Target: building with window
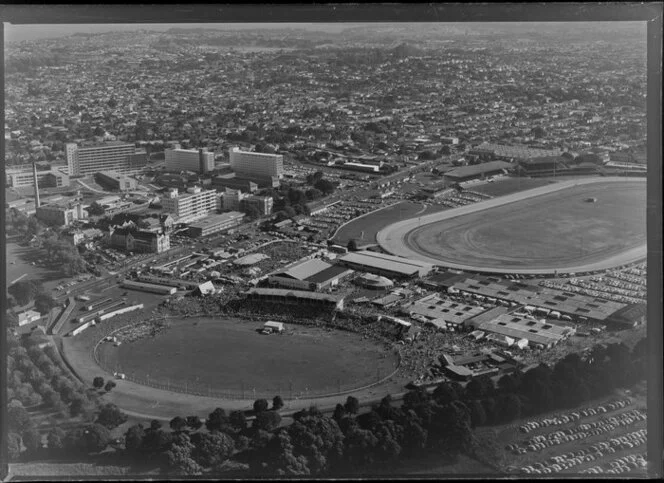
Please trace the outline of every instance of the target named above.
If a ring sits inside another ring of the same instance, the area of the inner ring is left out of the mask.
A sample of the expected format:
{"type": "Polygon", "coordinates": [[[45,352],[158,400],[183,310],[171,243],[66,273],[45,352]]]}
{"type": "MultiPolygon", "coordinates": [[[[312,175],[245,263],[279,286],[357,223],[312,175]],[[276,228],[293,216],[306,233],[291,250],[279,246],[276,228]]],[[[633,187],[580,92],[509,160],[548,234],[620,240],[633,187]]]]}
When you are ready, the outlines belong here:
{"type": "Polygon", "coordinates": [[[272,214],[274,201],[272,197],[268,196],[258,196],[252,195],[244,198],[240,203],[240,207],[241,211],[246,211],[249,207],[253,207],[257,209],[258,213],[262,216],[268,215],[272,214]]]}
{"type": "Polygon", "coordinates": [[[121,228],[109,227],[109,240],[112,247],[123,249],[130,252],[149,253],[162,253],[170,248],[170,236],[167,234],[162,234],[143,230],[139,230],[132,226],[125,228],[121,228]]]}
{"type": "Polygon", "coordinates": [[[96,173],[102,171],[113,171],[124,174],[137,171],[143,168],[147,163],[147,154],[143,151],[138,151],[133,144],[116,142],[99,145],[82,147],[74,143],[70,143],[66,144],[66,155],[69,175],[87,175],[96,173]]]}
{"type": "Polygon", "coordinates": [[[204,217],[217,209],[217,200],[218,196],[215,190],[203,190],[198,186],[193,188],[188,188],[185,193],[180,193],[177,188],[172,189],[165,194],[161,199],[162,210],[173,215],[176,215],[179,223],[185,223],[199,219],[204,217]]]}
{"type": "Polygon", "coordinates": [[[222,196],[223,200],[222,206],[224,211],[240,211],[240,205],[242,201],[246,196],[239,190],[237,190],[226,188],[222,196]]]}
{"type": "Polygon", "coordinates": [[[344,267],[332,265],[318,258],[314,258],[294,265],[287,269],[269,276],[268,281],[271,285],[286,288],[292,288],[298,290],[317,291],[337,285],[340,281],[351,275],[353,271],[344,267]]]}
{"type": "MultiPolygon", "coordinates": [[[[34,181],[33,168],[31,164],[12,167],[6,167],[6,186],[15,188],[34,186],[34,181]]],[[[37,180],[39,187],[60,187],[69,185],[69,177],[57,170],[37,171],[37,172],[37,180]]]]}
{"type": "Polygon", "coordinates": [[[137,181],[134,179],[124,175],[111,171],[106,171],[102,172],[95,173],[95,181],[106,189],[126,191],[136,189],[137,185],[137,181]]]}
{"type": "Polygon", "coordinates": [[[243,151],[236,147],[230,150],[229,154],[231,169],[237,174],[247,178],[267,178],[276,177],[279,179],[283,179],[283,156],[281,155],[243,151]]]}
{"type": "Polygon", "coordinates": [[[36,215],[37,219],[46,223],[61,226],[69,226],[75,221],[87,218],[87,213],[79,202],[68,206],[50,204],[40,206],[36,208],[36,215]]]}
{"type": "Polygon", "coordinates": [[[244,218],[244,213],[235,211],[231,211],[226,213],[210,215],[189,225],[189,236],[194,238],[206,236],[233,228],[241,224],[244,218]]]}
{"type": "Polygon", "coordinates": [[[213,152],[209,152],[204,148],[199,150],[193,149],[185,149],[175,148],[175,149],[165,149],[165,166],[167,170],[178,171],[192,171],[202,173],[207,173],[215,170],[215,156],[213,152]]]}

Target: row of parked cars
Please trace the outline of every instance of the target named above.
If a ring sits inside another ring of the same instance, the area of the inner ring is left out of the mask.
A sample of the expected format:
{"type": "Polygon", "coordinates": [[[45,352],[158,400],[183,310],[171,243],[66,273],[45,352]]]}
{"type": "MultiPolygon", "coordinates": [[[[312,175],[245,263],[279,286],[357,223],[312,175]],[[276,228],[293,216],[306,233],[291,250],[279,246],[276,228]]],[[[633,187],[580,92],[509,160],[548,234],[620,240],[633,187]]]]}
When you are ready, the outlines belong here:
{"type": "MultiPolygon", "coordinates": [[[[538,435],[528,440],[522,445],[515,443],[508,445],[507,449],[516,454],[524,454],[529,451],[532,452],[540,451],[548,447],[562,444],[584,439],[606,433],[614,430],[619,427],[625,427],[646,419],[646,415],[637,409],[636,409],[614,416],[602,418],[601,420],[582,424],[568,429],[551,432],[547,435],[538,435]]],[[[630,447],[630,443],[626,443],[626,447],[630,447]]]]}
{"type": "Polygon", "coordinates": [[[645,454],[631,454],[612,461],[607,465],[608,467],[605,471],[603,466],[600,465],[589,468],[580,472],[584,474],[619,474],[631,472],[638,469],[643,469],[647,467],[647,462],[645,458],[645,454]]]}
{"type": "Polygon", "coordinates": [[[527,422],[519,427],[520,431],[526,434],[537,429],[550,426],[564,425],[582,418],[583,417],[588,417],[625,407],[632,404],[631,398],[624,398],[626,399],[615,400],[607,404],[587,408],[567,414],[555,416],[527,422]]]}

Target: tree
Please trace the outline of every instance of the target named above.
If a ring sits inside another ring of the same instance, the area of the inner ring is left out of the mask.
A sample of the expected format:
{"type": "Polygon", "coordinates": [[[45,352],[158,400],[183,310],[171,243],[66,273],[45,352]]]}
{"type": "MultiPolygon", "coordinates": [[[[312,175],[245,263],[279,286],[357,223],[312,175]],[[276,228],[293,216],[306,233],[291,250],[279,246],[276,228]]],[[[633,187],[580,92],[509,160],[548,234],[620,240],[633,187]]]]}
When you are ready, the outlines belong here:
{"type": "Polygon", "coordinates": [[[8,429],[11,431],[22,432],[33,427],[33,424],[27,411],[19,401],[14,400],[10,402],[7,409],[8,425],[8,429]]]}
{"type": "Polygon", "coordinates": [[[60,428],[55,428],[51,429],[47,435],[47,445],[49,452],[55,454],[59,454],[64,448],[64,440],[66,433],[60,428]]]}
{"type": "Polygon", "coordinates": [[[345,410],[343,405],[339,403],[335,406],[335,408],[332,418],[339,423],[345,416],[346,418],[346,410],[345,410]]]}
{"type": "Polygon", "coordinates": [[[189,436],[185,433],[179,433],[174,439],[169,449],[166,453],[169,466],[173,468],[178,475],[201,475],[203,468],[192,458],[192,454],[195,448],[191,441],[189,436]]]}
{"type": "Polygon", "coordinates": [[[108,403],[102,407],[99,413],[97,418],[96,423],[110,429],[116,428],[128,420],[128,416],[124,413],[116,406],[114,404],[108,403]]]}
{"type": "Polygon", "coordinates": [[[35,308],[41,315],[48,313],[53,308],[57,306],[57,302],[49,294],[43,293],[37,293],[34,300],[35,308]]]}
{"type": "Polygon", "coordinates": [[[278,411],[279,410],[284,407],[284,403],[281,397],[281,396],[278,395],[273,398],[272,406],[272,410],[278,411]]]}
{"type": "Polygon", "coordinates": [[[442,404],[446,404],[453,401],[459,399],[459,395],[455,387],[450,384],[444,382],[437,386],[433,393],[433,397],[438,403],[442,404]]]}
{"type": "Polygon", "coordinates": [[[72,400],[69,407],[70,413],[71,417],[75,417],[79,415],[84,411],[85,402],[82,397],[77,397],[73,399],[72,400]]]}
{"type": "Polygon", "coordinates": [[[8,289],[9,294],[12,295],[19,305],[23,306],[31,302],[36,294],[38,290],[37,284],[33,281],[26,280],[22,280],[11,285],[8,289]]]}
{"type": "Polygon", "coordinates": [[[317,171],[315,172],[307,175],[306,178],[307,183],[311,185],[315,185],[316,181],[317,182],[324,178],[324,173],[321,171],[317,171]]]}
{"type": "Polygon", "coordinates": [[[104,385],[105,382],[103,377],[99,376],[98,376],[93,379],[93,387],[97,389],[101,389],[104,385]]]}
{"type": "Polygon", "coordinates": [[[136,454],[135,453],[143,447],[143,441],[145,437],[145,430],[142,424],[137,424],[130,427],[125,434],[125,448],[127,452],[136,454]]]}
{"type": "Polygon", "coordinates": [[[255,220],[259,218],[260,217],[260,213],[259,209],[255,206],[250,204],[244,204],[244,206],[243,211],[249,220],[255,220]]]}
{"type": "Polygon", "coordinates": [[[109,392],[114,388],[118,385],[114,382],[114,381],[110,380],[105,384],[104,389],[107,392],[109,392]]]}
{"type": "Polygon", "coordinates": [[[356,398],[352,396],[348,396],[345,404],[344,407],[347,413],[354,415],[358,414],[359,410],[359,400],[356,398]]]}
{"type": "Polygon", "coordinates": [[[247,427],[247,421],[244,412],[239,410],[235,410],[230,413],[229,418],[229,423],[234,430],[239,433],[243,432],[247,427]]]}
{"type": "Polygon", "coordinates": [[[336,189],[336,185],[332,182],[328,180],[324,179],[320,179],[312,186],[316,189],[322,192],[326,196],[333,193],[336,189]]]}
{"type": "Polygon", "coordinates": [[[110,431],[105,427],[98,424],[93,424],[82,428],[77,428],[68,432],[65,438],[65,447],[72,450],[81,451],[88,453],[94,453],[102,451],[107,447],[110,440],[110,431]]]}
{"type": "Polygon", "coordinates": [[[185,419],[179,416],[176,416],[171,420],[169,424],[172,430],[176,432],[180,432],[181,431],[186,427],[187,423],[185,419]]]}
{"type": "Polygon", "coordinates": [[[26,450],[29,454],[34,455],[42,448],[41,436],[37,430],[33,429],[28,429],[22,433],[22,438],[23,444],[26,448],[26,450]]]}
{"type": "Polygon", "coordinates": [[[274,411],[262,411],[257,413],[253,423],[252,428],[257,429],[261,429],[266,431],[270,431],[278,427],[281,422],[281,416],[278,412],[274,411]]]}
{"type": "Polygon", "coordinates": [[[209,431],[220,431],[228,425],[228,418],[225,411],[221,408],[217,408],[211,413],[210,413],[205,423],[206,427],[209,431]]]}
{"type": "Polygon", "coordinates": [[[199,417],[197,416],[188,416],[186,419],[186,423],[188,427],[194,431],[195,431],[201,428],[203,424],[199,417]]]}
{"type": "Polygon", "coordinates": [[[268,404],[267,400],[263,399],[258,399],[254,402],[253,406],[254,412],[257,414],[268,410],[268,404]]]}
{"type": "Polygon", "coordinates": [[[358,249],[358,244],[357,240],[353,239],[350,239],[347,244],[347,249],[350,251],[357,251],[358,249]]]}
{"type": "Polygon", "coordinates": [[[21,438],[19,434],[13,432],[7,433],[8,453],[8,458],[13,461],[16,461],[20,457],[21,451],[21,438]]]}
{"type": "Polygon", "coordinates": [[[191,436],[191,440],[194,446],[192,453],[192,458],[199,464],[204,467],[209,467],[218,465],[229,458],[233,453],[235,447],[233,439],[228,435],[222,432],[215,432],[213,433],[196,433],[191,436]]]}
{"type": "Polygon", "coordinates": [[[93,201],[87,209],[89,215],[96,216],[100,216],[104,215],[105,211],[104,207],[96,201],[93,201]]]}

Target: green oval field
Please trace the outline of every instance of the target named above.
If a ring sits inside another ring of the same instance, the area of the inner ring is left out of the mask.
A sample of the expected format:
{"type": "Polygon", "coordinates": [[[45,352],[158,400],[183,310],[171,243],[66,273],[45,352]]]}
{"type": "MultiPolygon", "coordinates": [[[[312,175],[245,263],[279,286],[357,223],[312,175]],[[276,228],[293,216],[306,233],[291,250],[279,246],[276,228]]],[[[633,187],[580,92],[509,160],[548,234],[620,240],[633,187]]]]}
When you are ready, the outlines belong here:
{"type": "Polygon", "coordinates": [[[645,182],[605,183],[599,182],[594,184],[566,188],[559,191],[428,224],[409,232],[404,241],[412,250],[439,261],[477,267],[509,270],[522,268],[535,269],[571,267],[594,263],[613,257],[620,263],[620,254],[646,246],[646,201],[645,182]],[[589,202],[589,198],[595,198],[596,202],[589,202]]]}
{"type": "Polygon", "coordinates": [[[256,330],[262,323],[229,319],[200,318],[174,321],[170,327],[157,335],[115,347],[112,343],[101,343],[97,352],[99,361],[106,369],[125,373],[127,377],[138,382],[157,384],[165,389],[193,392],[204,395],[251,398],[255,395],[263,397],[279,394],[285,397],[307,396],[329,394],[361,387],[371,384],[393,372],[397,367],[398,356],[391,350],[358,334],[287,324],[286,334],[260,335],[256,330]]]}

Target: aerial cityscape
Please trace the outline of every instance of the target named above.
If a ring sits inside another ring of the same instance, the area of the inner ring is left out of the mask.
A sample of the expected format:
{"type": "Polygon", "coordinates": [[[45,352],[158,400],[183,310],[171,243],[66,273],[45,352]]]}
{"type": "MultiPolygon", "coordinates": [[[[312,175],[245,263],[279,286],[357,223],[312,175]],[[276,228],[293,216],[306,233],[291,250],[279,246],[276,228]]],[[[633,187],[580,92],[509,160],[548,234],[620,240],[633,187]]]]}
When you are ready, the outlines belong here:
{"type": "Polygon", "coordinates": [[[644,22],[501,23],[430,23],[198,25],[77,28],[45,38],[5,34],[5,175],[7,386],[7,452],[10,476],[24,479],[200,476],[209,478],[306,477],[563,476],[650,477],[647,440],[646,91],[646,30],[644,22]]]}

